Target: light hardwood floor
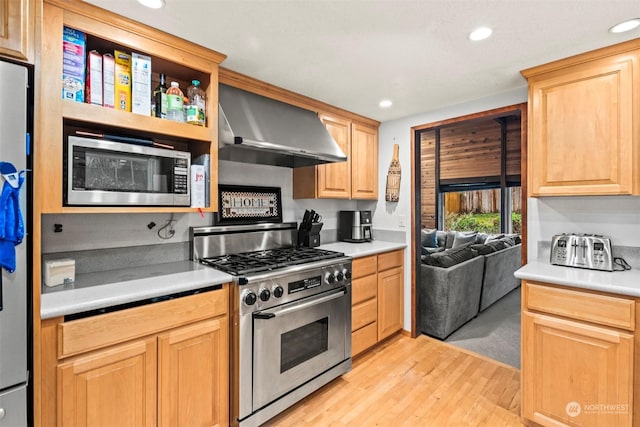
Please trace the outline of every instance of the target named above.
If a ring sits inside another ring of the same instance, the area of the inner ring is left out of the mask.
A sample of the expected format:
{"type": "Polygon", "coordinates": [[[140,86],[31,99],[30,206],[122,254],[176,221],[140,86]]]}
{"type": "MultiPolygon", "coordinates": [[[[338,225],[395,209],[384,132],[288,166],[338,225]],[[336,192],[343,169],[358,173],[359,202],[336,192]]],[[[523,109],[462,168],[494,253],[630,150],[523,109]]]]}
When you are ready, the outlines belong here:
{"type": "Polygon", "coordinates": [[[270,427],[299,426],[307,427],[344,426],[409,426],[432,427],[485,426],[489,427],[510,426],[521,426],[519,415],[520,407],[519,370],[424,336],[413,339],[400,335],[396,335],[375,349],[354,360],[352,371],[324,387],[265,424],[270,427]]]}

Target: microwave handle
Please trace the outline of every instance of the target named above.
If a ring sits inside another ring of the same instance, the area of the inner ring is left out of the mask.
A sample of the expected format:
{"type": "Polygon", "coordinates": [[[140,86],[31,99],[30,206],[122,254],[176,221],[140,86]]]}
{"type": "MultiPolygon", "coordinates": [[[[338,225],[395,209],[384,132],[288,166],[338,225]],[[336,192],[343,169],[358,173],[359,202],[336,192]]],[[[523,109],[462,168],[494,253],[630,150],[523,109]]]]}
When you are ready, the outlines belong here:
{"type": "Polygon", "coordinates": [[[344,296],[347,292],[346,287],[342,287],[336,292],[329,295],[313,298],[300,304],[295,305],[291,307],[278,309],[271,311],[266,310],[253,313],[253,319],[262,319],[266,320],[274,318],[280,315],[288,314],[309,308],[311,306],[327,302],[344,296]]]}

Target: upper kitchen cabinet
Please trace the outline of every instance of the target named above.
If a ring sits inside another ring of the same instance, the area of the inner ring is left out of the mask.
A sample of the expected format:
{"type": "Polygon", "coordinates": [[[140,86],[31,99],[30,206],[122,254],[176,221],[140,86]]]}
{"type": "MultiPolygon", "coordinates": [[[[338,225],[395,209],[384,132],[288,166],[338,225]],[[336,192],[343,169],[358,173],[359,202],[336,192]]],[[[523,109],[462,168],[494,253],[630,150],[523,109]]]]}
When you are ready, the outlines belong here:
{"type": "Polygon", "coordinates": [[[5,0],[1,2],[0,13],[0,55],[15,59],[22,61],[33,62],[33,44],[35,25],[35,8],[38,3],[34,0],[5,0]]]}
{"type": "Polygon", "coordinates": [[[529,84],[528,172],[530,196],[594,195],[611,195],[640,194],[640,38],[627,42],[572,57],[522,71],[529,84]]]}
{"type": "Polygon", "coordinates": [[[218,65],[225,59],[224,55],[78,0],[45,0],[43,7],[43,28],[37,46],[41,62],[36,78],[36,109],[34,163],[34,172],[36,203],[42,213],[119,212],[195,212],[193,208],[183,207],[123,206],[119,207],[91,206],[65,206],[64,194],[66,146],[65,133],[69,128],[86,130],[98,134],[109,134],[153,141],[156,146],[168,146],[191,153],[191,159],[204,154],[210,155],[210,205],[205,211],[217,211],[218,117],[218,65]],[[193,78],[199,80],[207,98],[205,126],[198,126],[66,99],[62,99],[63,49],[63,30],[65,26],[83,32],[86,36],[86,52],[94,50],[101,54],[112,53],[116,50],[145,55],[151,58],[151,89],[158,85],[160,72],[165,74],[167,82],[177,81],[185,93],[193,78]]]}
{"type": "Polygon", "coordinates": [[[377,126],[361,124],[335,115],[320,115],[321,119],[334,139],[348,157],[346,162],[313,166],[293,169],[293,198],[300,198],[367,199],[376,201],[378,197],[378,131],[377,126]]]}

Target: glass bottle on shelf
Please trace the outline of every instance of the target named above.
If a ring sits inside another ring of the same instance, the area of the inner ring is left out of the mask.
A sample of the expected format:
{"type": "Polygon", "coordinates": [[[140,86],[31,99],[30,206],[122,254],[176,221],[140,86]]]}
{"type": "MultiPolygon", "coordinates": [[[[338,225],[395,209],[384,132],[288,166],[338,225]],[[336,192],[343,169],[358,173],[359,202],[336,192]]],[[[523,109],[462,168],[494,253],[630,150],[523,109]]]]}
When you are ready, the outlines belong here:
{"type": "Polygon", "coordinates": [[[160,118],[167,119],[167,113],[168,108],[167,93],[166,76],[164,73],[160,73],[159,78],[159,85],[155,88],[154,93],[155,109],[154,116],[160,118]]]}

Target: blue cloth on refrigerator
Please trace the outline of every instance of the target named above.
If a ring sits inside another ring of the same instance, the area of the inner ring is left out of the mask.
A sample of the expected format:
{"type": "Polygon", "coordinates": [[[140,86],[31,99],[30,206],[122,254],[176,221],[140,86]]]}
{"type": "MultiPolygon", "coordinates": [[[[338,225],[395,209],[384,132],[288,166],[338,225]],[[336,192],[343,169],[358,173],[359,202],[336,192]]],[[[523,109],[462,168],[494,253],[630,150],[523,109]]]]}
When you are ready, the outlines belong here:
{"type": "MultiPolygon", "coordinates": [[[[24,181],[24,176],[22,171],[18,176],[18,187],[15,188],[5,179],[0,197],[0,266],[11,273],[15,271],[16,263],[15,246],[21,243],[24,236],[24,224],[20,209],[19,198],[20,189],[24,181]]],[[[15,168],[11,163],[4,162],[0,162],[0,171],[4,174],[17,172],[15,168]]]]}

